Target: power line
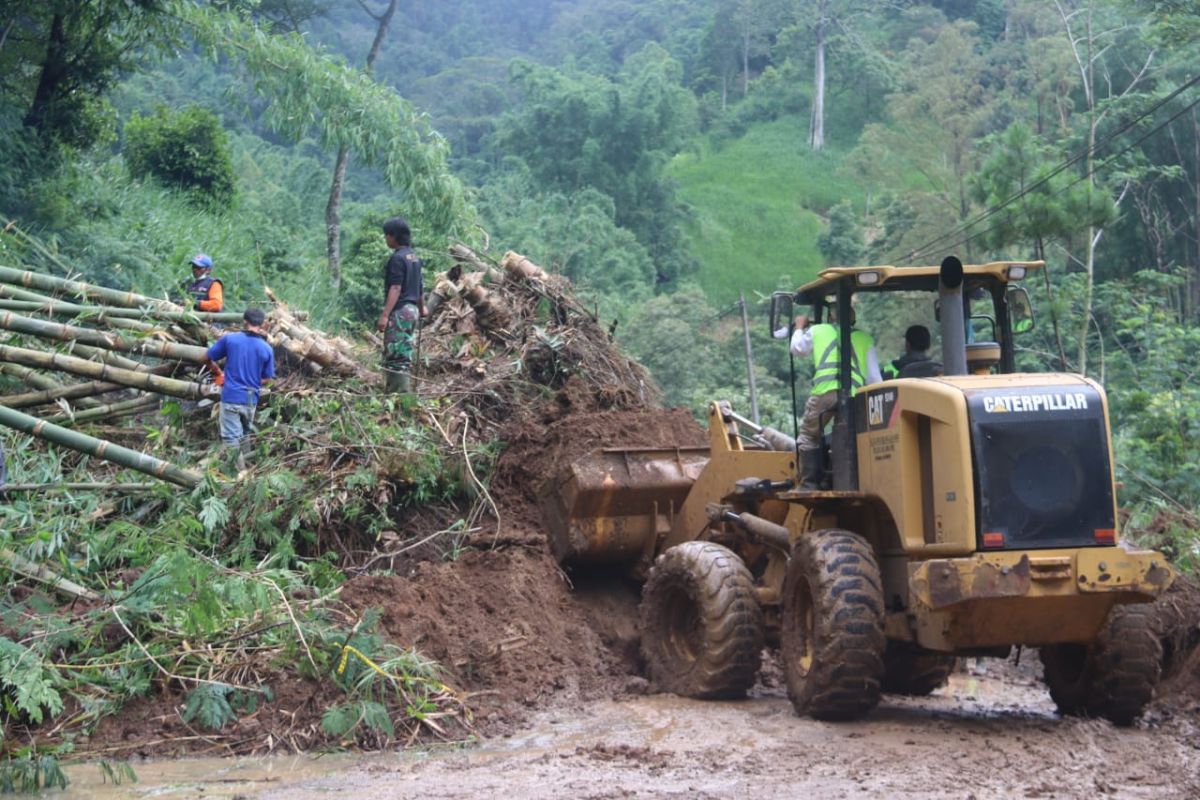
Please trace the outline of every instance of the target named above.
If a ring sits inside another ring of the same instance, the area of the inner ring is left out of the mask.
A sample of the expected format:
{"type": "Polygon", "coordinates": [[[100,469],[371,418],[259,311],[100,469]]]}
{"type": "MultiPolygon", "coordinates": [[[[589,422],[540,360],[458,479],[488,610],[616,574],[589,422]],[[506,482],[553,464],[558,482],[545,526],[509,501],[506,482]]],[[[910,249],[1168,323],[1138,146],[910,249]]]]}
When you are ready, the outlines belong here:
{"type": "MultiPolygon", "coordinates": [[[[1097,171],[1107,166],[1118,158],[1144,142],[1152,136],[1171,124],[1188,112],[1200,105],[1200,97],[1190,103],[1167,120],[1151,129],[1145,134],[1121,150],[1103,160],[1095,169],[1097,171]]],[[[983,230],[969,233],[969,225],[959,229],[956,233],[967,233],[964,236],[945,248],[951,251],[966,244],[979,237],[998,229],[1004,222],[999,222],[983,230]]],[[[1087,180],[1087,176],[1081,176],[1048,196],[1053,197],[1060,196],[1075,186],[1087,180]]],[[[994,213],[998,213],[1005,206],[1001,205],[996,208],[994,213]]]]}
{"type": "Polygon", "coordinates": [[[923,244],[910,252],[909,259],[914,259],[945,241],[961,234],[998,213],[1008,206],[1051,181],[1055,177],[1101,149],[1173,100],[1188,89],[1200,83],[1200,74],[1184,83],[1149,108],[1106,136],[1100,141],[1060,164],[1040,179],[978,215],[972,219],[962,223],[958,227],[923,244]]]}

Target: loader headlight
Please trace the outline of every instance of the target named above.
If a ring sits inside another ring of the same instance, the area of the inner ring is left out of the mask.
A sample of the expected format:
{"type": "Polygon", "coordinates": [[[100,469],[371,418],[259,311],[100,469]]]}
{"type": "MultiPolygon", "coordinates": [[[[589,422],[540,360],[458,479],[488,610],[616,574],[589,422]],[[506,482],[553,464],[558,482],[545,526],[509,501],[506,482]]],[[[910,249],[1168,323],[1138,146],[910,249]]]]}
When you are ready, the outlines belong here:
{"type": "Polygon", "coordinates": [[[1027,270],[1024,265],[1009,265],[1007,272],[1007,277],[1009,281],[1017,281],[1025,278],[1027,270]]]}
{"type": "Polygon", "coordinates": [[[876,271],[865,271],[857,274],[856,279],[857,284],[861,286],[870,286],[877,285],[880,281],[880,273],[876,271]]]}

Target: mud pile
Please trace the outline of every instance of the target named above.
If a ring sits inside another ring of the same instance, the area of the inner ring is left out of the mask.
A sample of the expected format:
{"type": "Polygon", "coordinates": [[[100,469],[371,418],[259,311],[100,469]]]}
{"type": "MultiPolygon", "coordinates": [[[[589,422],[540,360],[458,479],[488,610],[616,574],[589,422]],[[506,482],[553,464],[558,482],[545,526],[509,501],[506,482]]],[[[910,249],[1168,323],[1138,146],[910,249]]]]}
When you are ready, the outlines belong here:
{"type": "Polygon", "coordinates": [[[1170,713],[1187,712],[1200,715],[1200,585],[1192,580],[1180,578],[1154,605],[1154,615],[1159,628],[1158,633],[1163,645],[1163,676],[1152,707],[1155,711],[1170,713]]]}
{"type": "MultiPolygon", "coordinates": [[[[707,436],[687,410],[662,410],[655,387],[643,369],[617,350],[608,331],[574,299],[569,283],[510,253],[497,265],[459,248],[460,267],[437,278],[432,321],[424,329],[418,377],[422,396],[449,398],[434,422],[453,441],[498,441],[503,446],[490,477],[488,496],[475,501],[484,509],[460,554],[425,548],[418,559],[384,562],[395,574],[354,576],[344,588],[340,599],[358,612],[374,607],[382,613],[380,627],[388,638],[440,662],[448,683],[463,693],[474,713],[477,733],[491,734],[508,729],[537,708],[640,690],[636,621],[639,588],[618,575],[567,576],[552,558],[536,504],[545,484],[576,458],[601,447],[655,447],[704,444],[707,436]]],[[[432,531],[409,529],[410,537],[423,537],[432,531]]]]}

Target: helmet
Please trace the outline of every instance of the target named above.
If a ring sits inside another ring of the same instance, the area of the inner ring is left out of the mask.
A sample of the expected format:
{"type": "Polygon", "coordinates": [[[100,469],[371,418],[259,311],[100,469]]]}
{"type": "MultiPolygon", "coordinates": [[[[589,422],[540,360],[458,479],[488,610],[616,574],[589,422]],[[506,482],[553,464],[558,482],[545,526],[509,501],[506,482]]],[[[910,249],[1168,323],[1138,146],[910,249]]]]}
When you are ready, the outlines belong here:
{"type": "Polygon", "coordinates": [[[191,266],[209,270],[211,270],[213,266],[213,262],[210,256],[203,253],[200,253],[193,257],[190,262],[191,266]]]}

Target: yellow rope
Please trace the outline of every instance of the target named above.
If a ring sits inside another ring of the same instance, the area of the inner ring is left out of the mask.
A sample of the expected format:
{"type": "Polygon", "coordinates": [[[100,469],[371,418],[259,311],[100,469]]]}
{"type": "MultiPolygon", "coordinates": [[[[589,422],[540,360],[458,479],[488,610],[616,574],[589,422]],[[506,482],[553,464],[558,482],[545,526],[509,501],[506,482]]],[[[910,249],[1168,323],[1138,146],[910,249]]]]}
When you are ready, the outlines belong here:
{"type": "Polygon", "coordinates": [[[457,696],[457,692],[445,684],[434,680],[428,680],[421,678],[406,677],[394,675],[386,671],[355,647],[346,644],[342,647],[342,651],[338,666],[336,671],[338,675],[342,675],[347,667],[349,655],[352,653],[368,667],[380,675],[391,680],[404,683],[423,682],[428,683],[438,690],[451,695],[457,696]]]}

